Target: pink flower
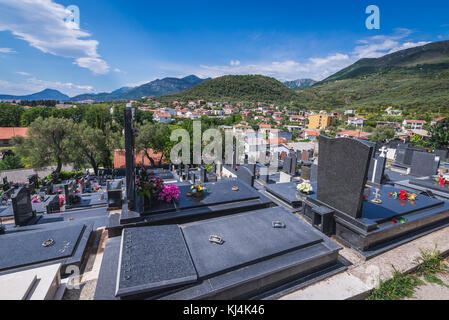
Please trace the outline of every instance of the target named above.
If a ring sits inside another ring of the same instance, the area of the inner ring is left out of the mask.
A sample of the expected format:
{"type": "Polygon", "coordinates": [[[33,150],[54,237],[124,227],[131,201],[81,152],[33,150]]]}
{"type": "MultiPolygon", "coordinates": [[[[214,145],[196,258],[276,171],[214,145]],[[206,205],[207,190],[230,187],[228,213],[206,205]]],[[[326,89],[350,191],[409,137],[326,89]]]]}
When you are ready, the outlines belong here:
{"type": "Polygon", "coordinates": [[[179,198],[180,192],[179,188],[175,185],[166,185],[161,191],[159,194],[158,199],[158,200],[163,201],[165,200],[168,204],[169,203],[173,200],[178,200],[179,198]]]}

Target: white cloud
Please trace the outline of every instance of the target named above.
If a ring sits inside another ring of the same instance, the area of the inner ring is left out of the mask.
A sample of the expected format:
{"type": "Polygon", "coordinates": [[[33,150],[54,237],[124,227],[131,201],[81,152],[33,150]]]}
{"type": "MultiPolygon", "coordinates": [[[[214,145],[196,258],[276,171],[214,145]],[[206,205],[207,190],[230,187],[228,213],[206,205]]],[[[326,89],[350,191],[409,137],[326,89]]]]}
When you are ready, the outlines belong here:
{"type": "Polygon", "coordinates": [[[185,74],[192,73],[202,77],[216,77],[229,74],[260,74],[276,78],[282,81],[303,78],[311,78],[315,80],[322,80],[350,65],[362,58],[377,58],[397,51],[427,44],[429,42],[421,41],[416,42],[404,40],[412,34],[411,30],[399,28],[392,35],[380,35],[358,40],[351,52],[345,53],[338,52],[325,56],[312,57],[304,61],[296,61],[292,59],[281,61],[274,61],[245,64],[241,64],[239,60],[231,60],[229,65],[202,65],[198,68],[187,67],[181,68],[177,68],[177,71],[182,70],[185,74]]]}
{"type": "Polygon", "coordinates": [[[47,80],[38,79],[34,77],[31,77],[23,81],[17,82],[12,82],[4,80],[0,80],[0,86],[1,90],[0,94],[19,95],[25,95],[35,93],[43,90],[48,88],[58,90],[62,92],[71,96],[77,95],[82,93],[91,92],[89,93],[95,92],[93,86],[87,85],[81,85],[68,82],[49,81],[47,80]]]}
{"type": "Polygon", "coordinates": [[[116,68],[115,67],[114,72],[120,73],[122,71],[118,68],[116,68]]]}
{"type": "Polygon", "coordinates": [[[11,48],[0,48],[0,53],[18,53],[15,51],[11,48]]]}
{"type": "Polygon", "coordinates": [[[298,77],[305,78],[322,79],[347,66],[351,61],[349,56],[344,54],[337,53],[324,57],[309,58],[306,62],[302,63],[292,60],[268,62],[264,62],[245,65],[232,63],[229,65],[217,65],[211,66],[205,65],[201,65],[199,69],[195,70],[186,71],[197,75],[203,78],[210,77],[216,77],[231,74],[260,74],[276,78],[280,80],[286,80],[297,79],[298,77]]]}
{"type": "Polygon", "coordinates": [[[26,72],[18,71],[20,72],[17,72],[15,73],[23,76],[30,76],[32,75],[26,72]]]}
{"type": "Polygon", "coordinates": [[[95,74],[105,74],[109,72],[109,66],[100,56],[97,51],[98,41],[90,39],[84,39],[91,36],[88,32],[80,30],[76,25],[64,22],[64,18],[68,16],[70,12],[61,5],[49,0],[0,0],[0,31],[9,31],[18,38],[28,42],[31,46],[40,50],[45,53],[49,53],[58,56],[75,59],[74,63],[83,68],[87,68],[95,74]]]}

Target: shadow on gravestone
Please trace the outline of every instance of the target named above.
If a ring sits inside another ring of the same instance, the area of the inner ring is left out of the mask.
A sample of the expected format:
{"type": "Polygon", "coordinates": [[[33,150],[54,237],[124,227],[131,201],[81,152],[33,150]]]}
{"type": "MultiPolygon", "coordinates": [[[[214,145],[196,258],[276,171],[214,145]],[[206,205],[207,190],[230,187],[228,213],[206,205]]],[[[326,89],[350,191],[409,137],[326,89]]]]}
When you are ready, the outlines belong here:
{"type": "Polygon", "coordinates": [[[318,168],[317,199],[331,207],[340,211],[354,218],[360,218],[363,201],[363,194],[367,180],[370,159],[372,155],[373,148],[360,140],[345,138],[331,139],[325,136],[321,135],[319,139],[319,148],[320,152],[318,168]]]}

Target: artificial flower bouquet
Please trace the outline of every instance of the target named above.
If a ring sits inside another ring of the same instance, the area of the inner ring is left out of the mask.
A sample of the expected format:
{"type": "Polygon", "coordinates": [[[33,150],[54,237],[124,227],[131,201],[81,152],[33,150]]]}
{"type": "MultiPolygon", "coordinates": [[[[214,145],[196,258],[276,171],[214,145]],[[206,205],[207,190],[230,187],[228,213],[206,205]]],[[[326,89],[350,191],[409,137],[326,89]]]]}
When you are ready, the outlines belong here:
{"type": "Polygon", "coordinates": [[[297,190],[300,192],[307,194],[309,194],[313,192],[313,188],[311,184],[309,183],[303,182],[305,183],[302,183],[297,186],[297,190]]]}
{"type": "Polygon", "coordinates": [[[396,193],[389,193],[389,196],[395,199],[406,200],[412,201],[416,200],[417,196],[418,195],[414,193],[410,193],[405,190],[401,190],[399,193],[395,192],[396,193]]]}
{"type": "Polygon", "coordinates": [[[206,190],[207,192],[207,188],[206,188],[201,184],[195,184],[191,186],[190,191],[190,192],[186,194],[189,196],[201,197],[206,190]]]}
{"type": "Polygon", "coordinates": [[[446,186],[444,185],[449,184],[449,180],[446,179],[443,175],[439,175],[439,177],[435,178],[436,182],[440,185],[438,186],[446,186]]]}

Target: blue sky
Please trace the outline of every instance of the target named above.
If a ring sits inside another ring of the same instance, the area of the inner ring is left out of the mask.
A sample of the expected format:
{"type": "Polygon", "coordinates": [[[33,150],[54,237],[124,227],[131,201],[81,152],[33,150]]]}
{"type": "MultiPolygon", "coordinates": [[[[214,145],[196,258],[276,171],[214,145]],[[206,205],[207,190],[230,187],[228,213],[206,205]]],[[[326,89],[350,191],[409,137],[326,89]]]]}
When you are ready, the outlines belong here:
{"type": "Polygon", "coordinates": [[[226,74],[263,74],[282,80],[309,78],[320,80],[364,57],[378,57],[387,53],[429,42],[449,39],[449,0],[409,1],[350,0],[342,1],[278,1],[248,0],[232,1],[210,0],[170,1],[56,0],[0,0],[0,94],[27,94],[47,88],[53,88],[70,95],[88,92],[111,91],[123,86],[138,85],[159,78],[195,74],[201,77],[215,77],[226,74]],[[369,15],[364,12],[368,5],[377,5],[380,10],[380,30],[368,30],[364,23],[369,15]],[[65,7],[76,4],[80,10],[80,27],[63,22],[68,13],[65,7]]]}

